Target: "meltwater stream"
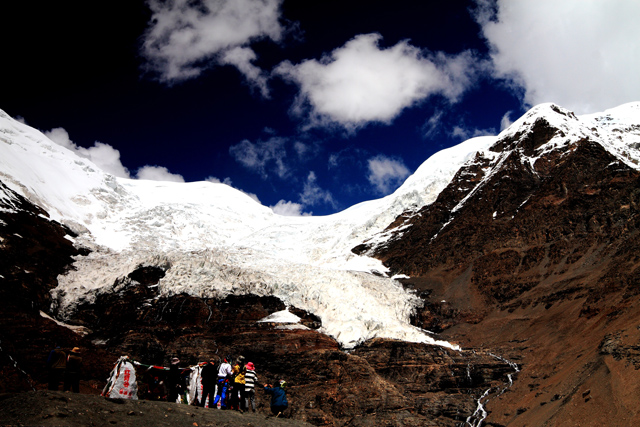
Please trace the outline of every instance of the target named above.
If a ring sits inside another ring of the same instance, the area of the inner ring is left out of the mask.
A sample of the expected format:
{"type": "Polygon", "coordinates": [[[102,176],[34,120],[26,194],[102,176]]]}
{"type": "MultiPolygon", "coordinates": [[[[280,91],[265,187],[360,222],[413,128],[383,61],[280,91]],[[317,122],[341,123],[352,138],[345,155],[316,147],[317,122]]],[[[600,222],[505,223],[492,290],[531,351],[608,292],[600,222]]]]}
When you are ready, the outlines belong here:
{"type": "Polygon", "coordinates": [[[484,391],[484,392],[477,400],[477,406],[474,412],[465,420],[465,425],[471,427],[480,427],[488,415],[488,413],[485,408],[486,405],[491,398],[491,391],[497,392],[494,397],[498,397],[500,396],[513,385],[513,375],[517,374],[520,370],[517,364],[493,353],[487,353],[491,356],[507,364],[513,368],[515,371],[507,375],[508,380],[508,384],[501,388],[499,387],[491,387],[484,391]]]}

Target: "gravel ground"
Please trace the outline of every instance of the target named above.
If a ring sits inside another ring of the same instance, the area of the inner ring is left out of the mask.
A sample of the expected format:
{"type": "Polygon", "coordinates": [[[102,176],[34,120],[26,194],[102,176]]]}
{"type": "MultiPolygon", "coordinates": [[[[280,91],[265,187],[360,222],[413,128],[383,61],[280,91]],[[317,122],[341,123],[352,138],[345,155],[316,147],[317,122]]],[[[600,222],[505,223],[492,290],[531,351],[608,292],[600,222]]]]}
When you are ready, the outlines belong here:
{"type": "Polygon", "coordinates": [[[171,403],[136,400],[107,399],[101,396],[50,391],[36,391],[24,393],[0,395],[0,426],[67,426],[71,427],[102,426],[131,426],[142,427],[181,426],[202,427],[206,426],[251,427],[312,426],[300,421],[277,418],[260,413],[242,413],[234,411],[224,411],[171,403]]]}

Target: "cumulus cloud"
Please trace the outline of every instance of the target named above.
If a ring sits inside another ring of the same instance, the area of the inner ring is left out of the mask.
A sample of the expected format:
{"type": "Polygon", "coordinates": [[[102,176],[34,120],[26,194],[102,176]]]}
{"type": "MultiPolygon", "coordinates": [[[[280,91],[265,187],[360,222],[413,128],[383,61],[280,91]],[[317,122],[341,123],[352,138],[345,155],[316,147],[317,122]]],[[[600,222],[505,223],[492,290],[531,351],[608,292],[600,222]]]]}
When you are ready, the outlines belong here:
{"type": "Polygon", "coordinates": [[[199,1],[183,0],[149,0],[148,4],[152,12],[150,24],[143,37],[142,54],[147,60],[149,68],[158,73],[160,80],[167,83],[181,81],[199,76],[204,70],[217,64],[233,64],[243,73],[250,83],[255,84],[262,92],[266,91],[266,82],[262,73],[252,62],[256,59],[255,54],[248,46],[252,41],[267,38],[277,41],[281,39],[283,29],[279,22],[281,0],[203,0],[199,1]]]}
{"type": "Polygon", "coordinates": [[[322,189],[317,182],[317,178],[315,173],[312,170],[308,175],[301,194],[300,192],[300,200],[303,205],[310,206],[322,204],[327,204],[335,208],[337,206],[333,197],[330,191],[322,189]]]}
{"type": "Polygon", "coordinates": [[[310,216],[313,214],[310,212],[303,212],[304,206],[301,204],[289,201],[281,200],[275,205],[270,207],[273,211],[276,214],[284,216],[310,216]]]}
{"type": "Polygon", "coordinates": [[[640,14],[640,2],[623,0],[600,1],[594,0],[532,0],[528,1],[490,0],[477,0],[476,18],[482,27],[482,32],[490,47],[495,76],[524,91],[524,102],[527,106],[547,102],[554,102],[580,113],[599,111],[619,105],[623,103],[640,99],[640,26],[637,21],[640,14]]]}
{"type": "Polygon", "coordinates": [[[137,173],[136,175],[137,179],[146,180],[162,181],[179,182],[185,182],[184,178],[181,175],[172,173],[165,167],[161,166],[153,166],[147,165],[138,169],[137,173]]]}
{"type": "Polygon", "coordinates": [[[378,155],[368,160],[368,167],[369,171],[368,180],[373,185],[377,192],[384,194],[388,194],[402,184],[406,178],[410,175],[410,172],[401,160],[392,158],[382,155],[378,155]]]}
{"type": "Polygon", "coordinates": [[[88,148],[80,147],[72,142],[67,131],[63,128],[59,127],[46,132],[45,135],[54,142],[74,152],[78,155],[90,160],[101,169],[106,172],[119,177],[130,178],[130,174],[128,169],[122,165],[120,158],[120,152],[111,146],[100,142],[95,142],[93,146],[88,148]]]}
{"type": "MultiPolygon", "coordinates": [[[[119,150],[115,149],[110,145],[96,141],[92,147],[86,148],[78,146],[71,140],[67,131],[64,128],[58,127],[44,133],[50,140],[74,152],[78,155],[88,159],[102,170],[115,176],[125,178],[132,178],[130,171],[121,163],[119,150]]],[[[140,179],[162,181],[185,182],[184,178],[181,175],[170,173],[166,167],[146,165],[138,169],[135,178],[140,179]]]]}
{"type": "Polygon", "coordinates": [[[319,60],[309,59],[295,65],[288,61],[281,63],[273,72],[299,86],[299,94],[292,110],[299,114],[308,112],[311,126],[337,124],[351,130],[365,126],[369,122],[389,123],[404,110],[436,94],[442,95],[452,102],[456,101],[464,91],[472,85],[477,63],[472,53],[467,51],[458,55],[434,54],[426,53],[404,41],[388,48],[380,48],[381,34],[367,34],[358,36],[319,60]]]}
{"type": "Polygon", "coordinates": [[[267,179],[270,174],[274,173],[281,178],[285,178],[289,175],[290,171],[285,162],[286,155],[285,138],[277,137],[273,137],[265,141],[259,141],[255,143],[245,140],[229,148],[229,152],[232,157],[243,166],[248,169],[260,174],[263,179],[267,179]]]}

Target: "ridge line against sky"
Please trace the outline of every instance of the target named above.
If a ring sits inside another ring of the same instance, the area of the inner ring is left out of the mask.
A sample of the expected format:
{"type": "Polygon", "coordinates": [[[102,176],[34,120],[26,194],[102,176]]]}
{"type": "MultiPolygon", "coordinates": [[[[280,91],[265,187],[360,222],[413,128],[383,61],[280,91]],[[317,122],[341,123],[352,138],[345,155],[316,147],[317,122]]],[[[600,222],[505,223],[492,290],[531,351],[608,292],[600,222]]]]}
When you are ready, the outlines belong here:
{"type": "Polygon", "coordinates": [[[330,1],[258,0],[148,1],[115,2],[90,10],[76,2],[30,8],[24,5],[3,5],[4,13],[15,18],[1,32],[14,68],[1,71],[6,88],[0,108],[45,131],[47,137],[89,159],[111,174],[129,178],[178,181],[205,180],[233,185],[283,215],[330,214],[362,201],[392,193],[429,155],[474,136],[499,133],[532,105],[552,101],[579,114],[600,111],[640,98],[640,25],[640,2],[631,0],[495,1],[488,0],[437,2],[330,1]]]}

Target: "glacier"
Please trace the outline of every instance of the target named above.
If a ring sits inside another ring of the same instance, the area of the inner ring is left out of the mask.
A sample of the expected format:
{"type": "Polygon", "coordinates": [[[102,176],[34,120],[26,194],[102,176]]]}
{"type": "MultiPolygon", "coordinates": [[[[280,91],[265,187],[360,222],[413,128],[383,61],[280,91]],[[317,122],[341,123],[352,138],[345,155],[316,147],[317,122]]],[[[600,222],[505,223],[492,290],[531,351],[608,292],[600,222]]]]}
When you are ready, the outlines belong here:
{"type": "MultiPolygon", "coordinates": [[[[535,114],[547,114],[553,107],[545,105],[535,108],[499,135],[474,138],[430,156],[394,193],[380,199],[363,202],[333,215],[312,217],[282,217],[240,191],[221,183],[202,182],[182,183],[135,180],[116,177],[102,171],[90,161],[54,143],[40,132],[12,118],[0,110],[0,179],[8,187],[45,209],[52,219],[65,224],[79,236],[72,239],[76,245],[89,248],[92,252],[75,260],[74,269],[58,278],[59,286],[52,291],[54,303],[51,312],[64,321],[79,301],[90,301],[102,292],[115,292],[114,286],[139,266],[161,267],[166,273],[157,286],[162,296],[184,293],[204,298],[218,298],[233,294],[275,295],[284,302],[315,314],[322,320],[321,332],[331,335],[345,348],[351,348],[367,339],[379,337],[441,345],[458,349],[455,344],[435,340],[427,332],[410,325],[409,317],[422,301],[392,277],[379,260],[352,253],[350,249],[365,241],[383,241],[389,234],[384,231],[402,212],[415,211],[433,202],[463,164],[474,159],[478,153],[487,157],[496,155],[488,150],[498,139],[519,131],[530,124],[535,114]]],[[[576,134],[593,134],[592,128],[598,129],[601,142],[627,163],[637,167],[639,155],[635,144],[621,146],[616,137],[621,128],[640,136],[638,121],[640,103],[633,103],[593,115],[563,118],[561,124],[566,130],[562,142],[576,134]]],[[[9,197],[0,191],[0,199],[9,197]]]]}

